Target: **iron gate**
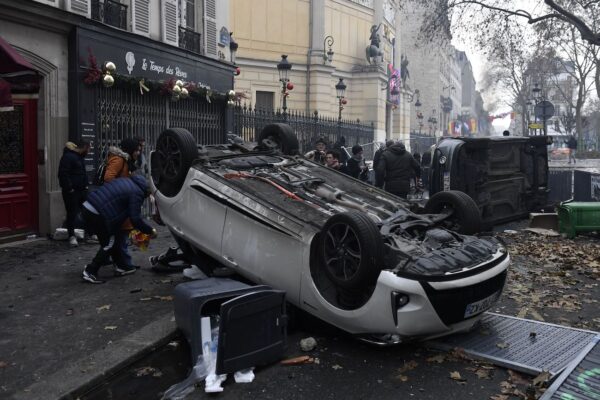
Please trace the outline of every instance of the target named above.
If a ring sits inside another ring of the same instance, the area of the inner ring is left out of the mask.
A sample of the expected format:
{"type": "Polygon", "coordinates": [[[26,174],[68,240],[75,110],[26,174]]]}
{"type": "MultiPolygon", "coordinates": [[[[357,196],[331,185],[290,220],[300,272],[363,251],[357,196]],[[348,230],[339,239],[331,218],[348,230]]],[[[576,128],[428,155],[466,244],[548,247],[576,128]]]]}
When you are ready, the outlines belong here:
{"type": "Polygon", "coordinates": [[[111,88],[98,88],[96,122],[98,129],[95,146],[97,157],[94,164],[97,168],[99,159],[104,160],[109,146],[117,146],[124,137],[139,137],[146,140],[146,158],[153,148],[159,134],[165,129],[171,127],[181,127],[190,131],[195,137],[198,144],[213,144],[225,142],[225,101],[218,101],[208,102],[203,98],[191,98],[174,102],[167,97],[152,93],[141,95],[138,89],[113,87],[111,88]]]}

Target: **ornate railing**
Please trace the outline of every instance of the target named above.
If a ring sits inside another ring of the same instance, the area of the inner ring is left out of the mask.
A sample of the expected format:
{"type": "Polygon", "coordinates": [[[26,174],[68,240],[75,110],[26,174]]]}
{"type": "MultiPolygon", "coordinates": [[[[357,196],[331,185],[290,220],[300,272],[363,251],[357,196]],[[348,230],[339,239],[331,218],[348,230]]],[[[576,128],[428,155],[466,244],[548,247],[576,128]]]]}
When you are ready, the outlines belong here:
{"type": "Polygon", "coordinates": [[[91,0],[91,15],[92,19],[99,21],[111,26],[126,30],[127,28],[127,5],[123,4],[115,0],[91,0]]]}
{"type": "Polygon", "coordinates": [[[290,125],[295,132],[300,143],[301,152],[306,152],[314,148],[315,142],[320,138],[324,138],[328,143],[328,147],[333,147],[343,141],[348,150],[355,144],[363,145],[365,159],[372,159],[374,150],[374,141],[375,133],[373,124],[362,124],[357,121],[344,120],[340,121],[336,118],[319,115],[316,111],[312,116],[295,110],[284,114],[280,111],[257,109],[244,105],[234,107],[234,133],[247,141],[255,141],[258,133],[267,125],[273,123],[285,123],[290,125]]]}
{"type": "Polygon", "coordinates": [[[201,38],[201,34],[189,28],[183,26],[179,26],[179,47],[194,52],[198,54],[202,54],[201,38]]]}

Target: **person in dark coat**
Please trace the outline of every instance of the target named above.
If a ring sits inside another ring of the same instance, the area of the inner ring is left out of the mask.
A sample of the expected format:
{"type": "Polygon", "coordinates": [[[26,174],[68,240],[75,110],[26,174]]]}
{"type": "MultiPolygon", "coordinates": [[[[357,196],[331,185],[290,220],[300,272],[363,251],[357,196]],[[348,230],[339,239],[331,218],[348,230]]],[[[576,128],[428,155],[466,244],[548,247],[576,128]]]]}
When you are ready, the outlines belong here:
{"type": "Polygon", "coordinates": [[[340,153],[336,150],[327,150],[325,158],[326,166],[333,169],[346,174],[350,176],[347,166],[346,166],[340,162],[340,153]]]}
{"type": "Polygon", "coordinates": [[[376,173],[380,177],[376,178],[378,182],[384,182],[385,190],[400,197],[406,198],[410,188],[410,182],[411,172],[414,171],[416,177],[420,177],[420,166],[410,153],[406,151],[406,149],[403,143],[397,143],[385,151],[382,155],[376,173]]]}
{"type": "Polygon", "coordinates": [[[421,160],[421,166],[422,170],[421,177],[424,188],[427,189],[429,188],[429,172],[431,161],[431,153],[432,151],[433,150],[429,149],[423,153],[421,160]]]}
{"type": "Polygon", "coordinates": [[[63,151],[63,154],[59,162],[58,175],[59,184],[62,190],[62,196],[66,211],[66,225],[69,237],[69,242],[71,246],[79,246],[74,231],[74,226],[77,215],[81,212],[81,206],[86,199],[88,187],[88,179],[85,167],[84,159],[89,150],[89,143],[82,141],[78,143],[67,142],[63,151]]]}
{"type": "Polygon", "coordinates": [[[368,177],[368,168],[365,163],[363,156],[363,147],[357,144],[352,147],[352,156],[347,162],[347,167],[350,175],[354,178],[359,179],[363,181],[367,181],[368,177]]]}
{"type": "MultiPolygon", "coordinates": [[[[384,151],[394,145],[394,141],[390,139],[386,140],[385,145],[380,147],[375,153],[373,159],[373,170],[377,171],[376,170],[382,155],[384,151]]],[[[377,183],[377,174],[375,177],[375,186],[379,187],[383,187],[383,182],[379,183],[378,181],[377,183]]]]}
{"type": "Polygon", "coordinates": [[[105,283],[97,277],[99,268],[107,262],[110,254],[115,265],[115,275],[120,276],[134,273],[136,268],[125,263],[122,252],[120,250],[121,245],[120,241],[125,240],[125,236],[121,234],[121,227],[124,221],[129,219],[134,227],[144,233],[156,236],[156,231],[144,221],[141,215],[141,208],[145,199],[149,194],[149,188],[145,178],[139,174],[130,178],[118,178],[105,184],[88,196],[88,200],[83,205],[83,215],[87,231],[97,234],[100,244],[100,248],[91,262],[85,266],[83,273],[83,280],[92,283],[105,283]]]}

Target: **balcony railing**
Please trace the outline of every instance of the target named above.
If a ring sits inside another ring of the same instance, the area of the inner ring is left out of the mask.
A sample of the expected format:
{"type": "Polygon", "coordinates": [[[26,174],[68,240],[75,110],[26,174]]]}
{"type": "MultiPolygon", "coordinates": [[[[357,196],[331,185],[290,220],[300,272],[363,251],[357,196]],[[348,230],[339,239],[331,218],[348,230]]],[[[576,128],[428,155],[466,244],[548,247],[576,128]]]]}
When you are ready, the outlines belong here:
{"type": "Polygon", "coordinates": [[[127,28],[127,5],[123,4],[115,0],[92,0],[91,3],[92,7],[91,12],[92,19],[99,21],[111,26],[126,30],[127,28]]]}
{"type": "Polygon", "coordinates": [[[202,55],[201,34],[189,28],[183,26],[179,26],[179,47],[202,55]]]}

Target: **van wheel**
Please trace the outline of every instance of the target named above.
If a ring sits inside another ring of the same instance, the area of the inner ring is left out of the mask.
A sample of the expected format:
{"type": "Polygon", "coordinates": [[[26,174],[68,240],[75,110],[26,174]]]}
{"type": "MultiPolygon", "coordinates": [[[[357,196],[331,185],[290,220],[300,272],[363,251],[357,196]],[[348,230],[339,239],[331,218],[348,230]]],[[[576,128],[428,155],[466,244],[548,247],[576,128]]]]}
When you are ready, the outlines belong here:
{"type": "Polygon", "coordinates": [[[382,265],[383,244],[379,230],[373,221],[366,214],[356,211],[352,211],[333,215],[325,224],[319,236],[322,262],[323,267],[328,278],[339,288],[351,291],[359,290],[375,283],[383,266],[382,265]]]}
{"type": "Polygon", "coordinates": [[[268,149],[275,149],[286,155],[296,155],[299,151],[299,142],[292,128],[288,124],[278,123],[265,126],[260,133],[257,140],[259,148],[267,150],[268,149]]]}
{"type": "Polygon", "coordinates": [[[160,192],[166,196],[171,197],[175,196],[179,191],[192,164],[198,153],[196,140],[188,130],[181,128],[171,128],[162,132],[158,138],[151,162],[151,167],[152,177],[156,186],[160,192]]]}
{"type": "Polygon", "coordinates": [[[448,216],[444,220],[448,228],[462,234],[475,234],[481,232],[482,226],[482,222],[480,212],[478,206],[472,198],[463,192],[453,190],[435,193],[428,201],[425,206],[425,213],[430,214],[447,214],[448,216]]]}

